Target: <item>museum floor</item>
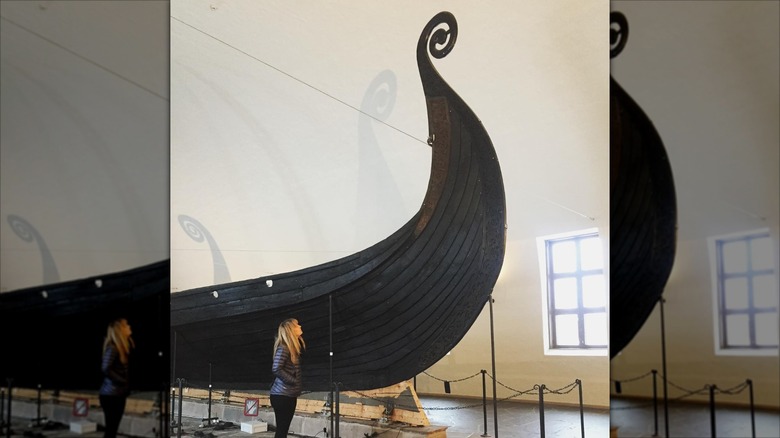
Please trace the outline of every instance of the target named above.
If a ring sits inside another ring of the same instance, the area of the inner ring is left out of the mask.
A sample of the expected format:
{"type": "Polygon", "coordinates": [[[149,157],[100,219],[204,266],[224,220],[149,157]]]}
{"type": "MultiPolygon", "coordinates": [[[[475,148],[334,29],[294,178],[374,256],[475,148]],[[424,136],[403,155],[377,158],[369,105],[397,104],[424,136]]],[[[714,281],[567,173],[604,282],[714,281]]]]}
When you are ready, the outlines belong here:
{"type": "MultiPolygon", "coordinates": [[[[604,409],[585,409],[581,424],[579,408],[546,405],[544,413],[544,434],[541,433],[539,409],[535,403],[517,402],[501,402],[498,407],[498,437],[511,438],[529,437],[572,438],[582,437],[582,424],[587,438],[616,437],[625,438],[666,436],[663,418],[663,406],[659,402],[657,423],[652,405],[645,400],[627,399],[613,399],[610,412],[604,409]]],[[[723,406],[716,406],[716,433],[712,435],[709,405],[700,403],[686,403],[678,401],[669,403],[669,435],[675,437],[724,437],[745,438],[753,436],[749,409],[723,406]]],[[[495,437],[492,402],[488,399],[487,412],[487,434],[485,435],[485,414],[478,400],[447,397],[420,396],[420,402],[425,409],[431,424],[446,426],[446,438],[475,438],[485,436],[495,437]]],[[[200,418],[183,418],[181,434],[176,428],[170,433],[171,437],[223,438],[244,437],[269,438],[274,435],[271,431],[251,434],[240,431],[240,425],[227,423],[219,427],[203,427],[200,418]]],[[[69,431],[67,426],[47,428],[31,427],[30,421],[14,418],[12,437],[28,437],[49,438],[72,437],[95,438],[103,436],[101,432],[78,434],[69,431]]],[[[780,411],[755,410],[755,437],[780,438],[780,411]]],[[[387,431],[373,436],[390,438],[414,436],[390,427],[387,431]]],[[[361,436],[350,437],[341,432],[342,438],[364,438],[361,436]]],[[[316,436],[324,438],[324,432],[316,436]]]]}

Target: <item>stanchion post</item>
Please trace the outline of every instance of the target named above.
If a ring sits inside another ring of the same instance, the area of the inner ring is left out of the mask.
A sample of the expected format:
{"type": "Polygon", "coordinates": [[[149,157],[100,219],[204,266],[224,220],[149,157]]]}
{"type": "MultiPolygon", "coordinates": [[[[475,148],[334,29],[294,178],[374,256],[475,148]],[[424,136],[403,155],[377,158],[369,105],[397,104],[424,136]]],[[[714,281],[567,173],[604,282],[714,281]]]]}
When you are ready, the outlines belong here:
{"type": "Polygon", "coordinates": [[[5,425],[5,390],[4,388],[0,388],[0,431],[5,425]]]}
{"type": "Polygon", "coordinates": [[[654,431],[653,435],[654,437],[658,436],[658,409],[657,400],[657,370],[653,369],[652,371],[653,391],[653,399],[654,421],[654,431]]]}
{"type": "Polygon", "coordinates": [[[210,361],[209,366],[209,374],[208,397],[208,406],[207,419],[208,425],[212,425],[212,416],[211,412],[212,404],[212,364],[210,361]]]}
{"type": "Polygon", "coordinates": [[[540,437],[543,438],[545,437],[544,411],[544,403],[543,396],[545,387],[544,383],[540,385],[538,385],[539,389],[538,397],[539,399],[539,404],[540,426],[540,437]]]}
{"type": "Polygon", "coordinates": [[[585,436],[584,415],[583,396],[582,384],[580,379],[575,379],[576,383],[579,389],[579,407],[580,411],[581,433],[581,438],[584,438],[585,436]]]}
{"type": "Polygon", "coordinates": [[[335,397],[334,401],[335,405],[335,429],[334,438],[340,438],[339,426],[340,422],[340,392],[338,383],[335,383],[335,397]]]}
{"type": "Polygon", "coordinates": [[[179,405],[178,418],[177,437],[181,438],[183,428],[181,418],[182,420],[182,415],[183,393],[183,383],[184,379],[180,378],[176,380],[178,380],[179,392],[179,405]]]}
{"type": "Polygon", "coordinates": [[[332,294],[329,294],[329,364],[330,382],[331,382],[329,395],[330,409],[330,429],[331,437],[338,437],[338,435],[334,433],[334,405],[335,401],[333,388],[335,384],[333,377],[333,337],[332,314],[332,294]]]}
{"type": "Polygon", "coordinates": [[[754,396],[753,387],[753,383],[751,379],[747,379],[746,382],[749,388],[749,400],[750,406],[751,426],[752,438],[756,437],[755,419],[754,396]]]}
{"type": "Polygon", "coordinates": [[[11,437],[12,425],[12,396],[13,378],[7,379],[8,385],[8,397],[6,409],[7,409],[6,414],[7,422],[6,433],[6,437],[9,438],[11,437]]]}
{"type": "Polygon", "coordinates": [[[487,434],[487,418],[486,395],[486,370],[482,369],[481,371],[482,377],[482,397],[483,411],[484,427],[482,437],[488,437],[491,435],[487,434]]]}
{"type": "Polygon", "coordinates": [[[171,428],[176,427],[175,418],[176,411],[175,407],[176,393],[176,389],[172,387],[171,393],[172,391],[171,397],[172,401],[171,402],[171,407],[173,412],[171,413],[170,422],[170,426],[171,428]]]}
{"type": "Polygon", "coordinates": [[[663,387],[664,407],[665,437],[669,438],[669,424],[668,401],[668,379],[666,359],[665,331],[664,306],[665,300],[662,295],[659,299],[660,308],[661,330],[662,358],[663,387]]]}
{"type": "Polygon", "coordinates": [[[494,334],[493,300],[492,293],[488,298],[490,314],[490,324],[491,346],[491,353],[493,389],[493,403],[494,425],[494,437],[499,438],[498,429],[498,419],[497,398],[496,381],[497,379],[496,372],[495,349],[494,334]]]}
{"type": "Polygon", "coordinates": [[[41,399],[42,385],[38,383],[37,388],[37,412],[36,425],[40,427],[41,413],[41,399]]]}
{"type": "Polygon", "coordinates": [[[709,401],[710,413],[711,433],[711,437],[714,438],[716,437],[716,428],[715,405],[715,395],[716,385],[710,385],[709,388],[709,401]]]}

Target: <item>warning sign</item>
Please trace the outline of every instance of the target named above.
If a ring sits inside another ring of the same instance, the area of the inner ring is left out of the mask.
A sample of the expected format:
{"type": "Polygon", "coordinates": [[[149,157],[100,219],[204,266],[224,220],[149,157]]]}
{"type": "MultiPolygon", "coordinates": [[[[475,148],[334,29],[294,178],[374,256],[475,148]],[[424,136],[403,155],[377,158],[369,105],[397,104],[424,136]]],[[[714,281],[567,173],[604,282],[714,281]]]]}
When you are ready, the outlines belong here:
{"type": "Polygon", "coordinates": [[[85,417],[88,415],[89,405],[89,400],[86,398],[76,398],[73,402],[73,406],[72,415],[78,417],[85,417]]]}
{"type": "Polygon", "coordinates": [[[259,410],[259,398],[245,398],[244,415],[247,416],[258,416],[259,410]]]}

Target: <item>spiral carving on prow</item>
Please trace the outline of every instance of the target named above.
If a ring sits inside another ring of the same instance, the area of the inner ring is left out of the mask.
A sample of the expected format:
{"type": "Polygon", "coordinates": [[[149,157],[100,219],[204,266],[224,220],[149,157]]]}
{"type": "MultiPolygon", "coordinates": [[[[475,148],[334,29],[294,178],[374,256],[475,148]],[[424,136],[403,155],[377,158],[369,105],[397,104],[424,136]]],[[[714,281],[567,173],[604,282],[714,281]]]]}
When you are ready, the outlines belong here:
{"type": "Polygon", "coordinates": [[[616,11],[610,13],[610,58],[614,58],[620,53],[621,53],[627,42],[629,30],[627,20],[625,16],[621,13],[616,11]]]}
{"type": "Polygon", "coordinates": [[[424,32],[429,35],[429,51],[433,57],[440,59],[444,57],[451,51],[455,44],[457,37],[457,22],[451,13],[445,11],[439,13],[432,18],[426,26],[424,32]],[[439,26],[446,25],[446,28],[439,26]]]}

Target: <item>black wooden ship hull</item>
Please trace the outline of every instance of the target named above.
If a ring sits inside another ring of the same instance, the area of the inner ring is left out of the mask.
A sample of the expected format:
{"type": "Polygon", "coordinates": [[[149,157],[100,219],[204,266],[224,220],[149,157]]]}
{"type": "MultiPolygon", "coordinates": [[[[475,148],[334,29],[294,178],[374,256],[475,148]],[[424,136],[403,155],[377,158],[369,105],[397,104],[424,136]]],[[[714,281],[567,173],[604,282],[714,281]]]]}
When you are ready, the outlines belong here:
{"type": "Polygon", "coordinates": [[[457,36],[457,24],[451,13],[443,12],[435,16],[423,31],[417,46],[417,59],[427,105],[432,162],[429,186],[420,210],[401,228],[382,241],[356,254],[320,265],[281,274],[173,293],[171,297],[171,332],[174,379],[183,379],[185,386],[266,391],[272,382],[272,345],[280,321],[295,316],[303,326],[307,349],[302,358],[304,390],[328,391],[336,381],[344,391],[381,388],[412,378],[445,356],[468,331],[490,297],[504,260],[506,223],[505,196],[499,163],[490,138],[479,120],[462,99],[440,78],[427,53],[440,58],[450,52],[457,36]]]}
{"type": "MultiPolygon", "coordinates": [[[[625,348],[644,324],[661,296],[673,266],[676,248],[677,211],[675,190],[671,165],[661,138],[650,119],[642,109],[614,79],[610,78],[611,123],[610,154],[610,230],[610,356],[614,357],[625,348]]],[[[627,23],[621,13],[612,12],[612,21],[618,23],[624,33],[617,48],[613,52],[613,57],[623,49],[627,35],[627,23]]]]}
{"type": "Polygon", "coordinates": [[[108,324],[115,318],[125,317],[131,325],[136,346],[131,355],[131,391],[167,391],[169,384],[169,304],[170,262],[166,260],[160,262],[124,271],[8,292],[0,294],[0,344],[3,350],[0,366],[0,376],[5,387],[9,380],[12,387],[36,388],[40,384],[42,389],[98,391],[103,379],[101,368],[102,347],[108,324]]]}

